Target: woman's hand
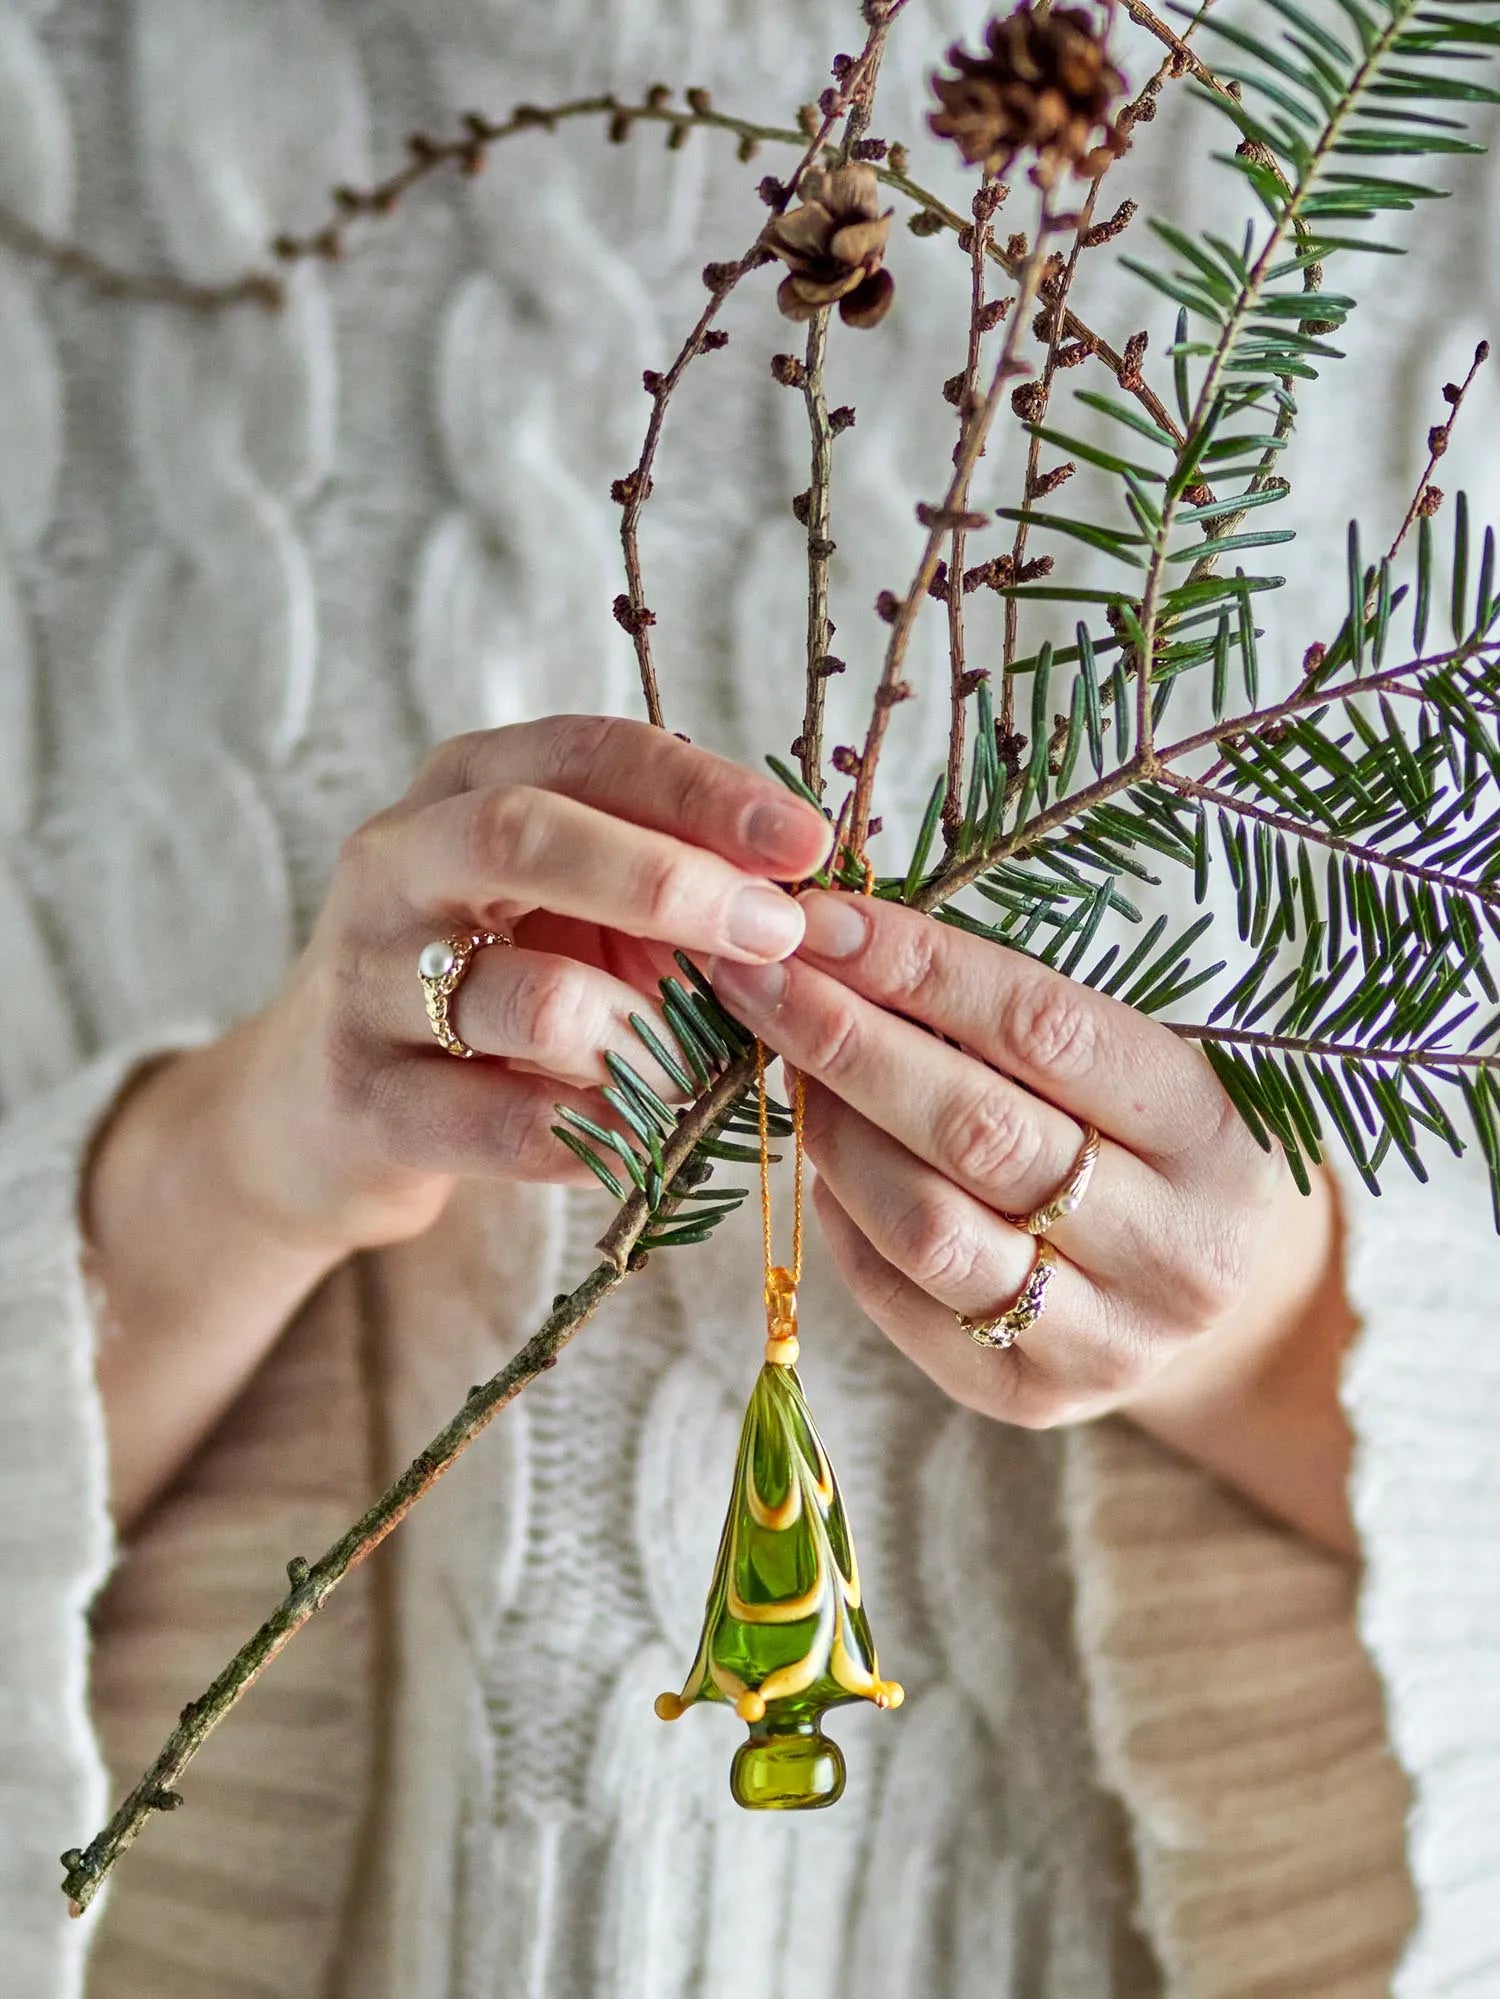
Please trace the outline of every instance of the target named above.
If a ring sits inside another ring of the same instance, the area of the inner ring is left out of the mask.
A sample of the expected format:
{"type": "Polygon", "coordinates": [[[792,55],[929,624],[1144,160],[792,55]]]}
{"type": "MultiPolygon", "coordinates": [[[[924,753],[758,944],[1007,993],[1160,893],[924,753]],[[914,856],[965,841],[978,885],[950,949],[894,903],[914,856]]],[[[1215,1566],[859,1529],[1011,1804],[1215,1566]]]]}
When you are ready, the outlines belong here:
{"type": "Polygon", "coordinates": [[[1199,1051],[1159,1024],[1026,958],[895,905],[833,892],[802,897],[807,932],[795,961],[757,968],[719,964],[714,976],[726,1004],[807,1079],[807,1146],[819,1176],[814,1199],[840,1269],[869,1316],[955,1400],[1000,1420],[1045,1428],[1121,1409],[1335,1548],[1353,1545],[1343,1488],[1349,1442],[1337,1399],[1338,1356],[1350,1328],[1338,1281],[1331,1188],[1320,1178],[1314,1200],[1298,1196],[1281,1161],[1258,1148],[1199,1051]],[[1026,1215],[1055,1196],[1079,1157],[1087,1123],[1103,1135],[1097,1166],[1082,1206],[1048,1231],[1059,1258],[1040,1322],[1010,1351],[981,1350],[956,1321],[998,1314],[1022,1291],[1037,1245],[1004,1217],[1026,1215]]]}
{"type": "Polygon", "coordinates": [[[611,1049],[651,1069],[627,1016],[652,1002],[673,947],[759,963],[788,955],[803,934],[800,909],[772,878],[798,878],[820,865],[831,837],[821,815],[774,782],[639,722],[565,716],[450,740],[430,756],[404,799],[346,840],[318,924],[285,992],[260,1019],[242,1173],[274,1225],[347,1251],[419,1232],[429,1224],[458,1176],[571,1181],[587,1173],[552,1134],[559,1098],[585,1107],[584,1090],[607,1080],[600,1054],[611,1049]],[[513,935],[515,948],[477,951],[450,1010],[457,1033],[489,1061],[458,1062],[438,1047],[425,1013],[416,960],[424,943],[472,927],[513,935]]]}
{"type": "Polygon", "coordinates": [[[803,934],[800,908],[773,880],[802,877],[822,863],[831,837],[822,815],[775,783],[641,723],[567,716],[454,739],[431,754],[405,797],[348,838],[310,942],[276,999],[210,1047],[165,1060],[137,1079],[100,1135],[85,1175],[84,1219],[117,1332],[100,1350],[117,1521],[128,1525],[228,1405],[303,1297],[353,1250],[416,1235],[433,1223],[460,1176],[537,1181],[587,1177],[550,1130],[559,1098],[584,1106],[586,1087],[605,1080],[600,1051],[617,1048],[650,1069],[627,1015],[650,1007],[672,946],[752,963],[784,957],[803,934]],[[479,950],[450,1007],[456,1033],[489,1060],[455,1061],[432,1037],[416,964],[425,943],[475,927],[514,935],[515,947],[479,950]]]}

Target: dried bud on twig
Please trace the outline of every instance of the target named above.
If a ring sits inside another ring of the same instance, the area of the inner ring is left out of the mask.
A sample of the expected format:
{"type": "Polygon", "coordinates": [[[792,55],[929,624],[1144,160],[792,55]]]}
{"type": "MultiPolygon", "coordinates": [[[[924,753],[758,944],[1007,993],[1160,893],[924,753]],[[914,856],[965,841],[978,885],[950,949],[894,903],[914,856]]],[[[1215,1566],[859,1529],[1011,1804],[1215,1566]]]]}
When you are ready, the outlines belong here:
{"type": "Polygon", "coordinates": [[[1305,651],[1302,662],[1304,673],[1310,674],[1318,670],[1322,665],[1326,656],[1326,646],[1320,642],[1314,642],[1305,651]]]}
{"type": "Polygon", "coordinates": [[[929,597],[939,601],[945,600],[948,592],[949,569],[946,560],[939,560],[927,587],[927,593],[929,597]]]}
{"type": "Polygon", "coordinates": [[[1121,203],[1112,216],[1105,221],[1095,224],[1082,233],[1082,245],[1085,249],[1098,247],[1116,238],[1127,228],[1137,211],[1137,203],[1128,200],[1121,203]]]}
{"type": "Polygon", "coordinates": [[[989,679],[989,675],[986,669],[966,669],[960,677],[958,684],[958,691],[961,698],[967,698],[976,692],[979,686],[989,679]]]}
{"type": "Polygon", "coordinates": [[[690,87],[684,92],[685,100],[692,111],[699,116],[705,116],[711,114],[713,107],[711,95],[707,89],[700,87],[690,87]]]}
{"type": "Polygon", "coordinates": [[[825,678],[844,673],[846,669],[846,661],[832,654],[823,654],[819,660],[815,669],[819,677],[825,678]]]}
{"type": "Polygon", "coordinates": [[[1056,5],[1043,14],[1027,2],[1008,16],[991,22],[985,32],[986,53],[971,55],[958,43],[949,48],[948,59],[959,74],[932,78],[940,109],[928,119],[933,134],[954,141],[967,162],[1003,177],[1020,153],[1033,150],[1044,163],[1084,168],[1102,133],[1107,147],[1115,137],[1105,124],[1110,106],[1125,88],[1125,78],[1108,58],[1102,32],[1086,9],[1056,5]]]}
{"type": "Polygon", "coordinates": [[[719,328],[710,328],[702,335],[701,348],[703,352],[711,352],[722,351],[729,343],[730,336],[727,330],[719,328]]]}
{"type": "Polygon", "coordinates": [[[760,200],[778,214],[784,210],[790,198],[788,191],[784,183],[774,175],[766,175],[759,181],[757,192],[760,200]]]}
{"type": "Polygon", "coordinates": [[[894,624],[901,611],[902,600],[891,590],[885,589],[880,592],[876,599],[875,608],[878,616],[887,624],[894,624]]]}
{"type": "Polygon", "coordinates": [[[877,138],[867,138],[857,141],[852,150],[853,158],[861,161],[876,162],[885,160],[889,150],[887,142],[877,138]]]}
{"type": "Polygon", "coordinates": [[[917,520],[921,525],[946,531],[976,532],[987,528],[991,523],[986,513],[952,509],[920,502],[915,507],[917,520]]]}
{"type": "Polygon", "coordinates": [[[643,605],[638,609],[632,606],[627,595],[619,593],[614,600],[612,608],[616,622],[626,631],[634,636],[644,629],[656,623],[655,613],[643,605]]]}
{"type": "Polygon", "coordinates": [[[907,147],[899,142],[892,142],[889,148],[887,164],[892,172],[904,175],[909,167],[909,153],[907,147]]]}
{"type": "Polygon", "coordinates": [[[1066,461],[1036,479],[1031,488],[1030,498],[1043,498],[1049,496],[1060,488],[1077,470],[1074,462],[1066,461]]]}
{"type": "Polygon", "coordinates": [[[1041,383],[1029,381],[1022,384],[1012,393],[1011,403],[1015,414],[1025,422],[1039,422],[1045,413],[1047,400],[1045,389],[1041,383]]]}
{"type": "Polygon", "coordinates": [[[807,527],[810,521],[812,496],[810,488],[794,495],[791,505],[794,516],[800,525],[807,527]]]}
{"type": "Polygon", "coordinates": [[[871,328],[886,315],[894,293],[894,283],[883,264],[893,210],[880,211],[878,180],[869,165],[853,164],[828,171],[815,170],[802,177],[800,205],[768,223],[760,238],[763,247],[786,264],[788,273],[777,292],[777,304],[784,317],[804,322],[835,302],[846,325],[871,328]]]}
{"type": "Polygon", "coordinates": [[[1051,574],[1055,566],[1055,559],[1051,554],[1034,558],[1020,565],[1015,571],[1014,582],[1021,584],[1039,580],[1051,574]]]}
{"type": "Polygon", "coordinates": [[[836,745],[832,751],[830,760],[834,768],[842,775],[852,778],[857,778],[862,760],[857,751],[850,745],[836,745]]]}
{"type": "Polygon", "coordinates": [[[1081,365],[1086,361],[1093,350],[1087,341],[1076,341],[1059,346],[1054,356],[1054,366],[1059,369],[1068,369],[1081,365]]]}
{"type": "Polygon", "coordinates": [[[977,321],[981,333],[992,331],[999,326],[1006,317],[1014,301],[1010,296],[988,302],[980,310],[977,321]]]}
{"type": "Polygon", "coordinates": [[[892,684],[881,684],[875,692],[875,706],[883,708],[893,707],[913,698],[914,690],[910,682],[902,679],[892,684]]]}
{"type": "Polygon", "coordinates": [[[1446,452],[1449,442],[1449,432],[1446,426],[1433,426],[1429,431],[1427,441],[1430,455],[1434,458],[1440,457],[1446,452]]]}
{"type": "Polygon", "coordinates": [[[1419,500],[1417,510],[1420,517],[1429,518],[1435,516],[1443,504],[1444,496],[1443,490],[1429,484],[1424,490],[1419,500]]]}
{"type": "Polygon", "coordinates": [[[854,407],[850,405],[840,405],[831,410],[828,418],[830,433],[834,436],[838,436],[855,424],[856,414],[854,407]]]}
{"type": "Polygon", "coordinates": [[[642,372],[642,383],[646,393],[654,397],[659,393],[662,387],[664,378],[659,371],[648,369],[642,372]]]}
{"type": "Polygon", "coordinates": [[[1121,388],[1132,393],[1143,386],[1142,364],[1149,342],[1149,335],[1145,330],[1130,336],[1127,340],[1117,378],[1121,388]]]}
{"type": "Polygon", "coordinates": [[[963,403],[967,379],[966,372],[960,371],[945,380],[942,391],[944,400],[954,407],[958,407],[963,403]]]}
{"type": "Polygon", "coordinates": [[[773,378],[783,386],[794,389],[802,389],[806,379],[805,365],[800,358],[782,352],[773,356],[770,363],[770,371],[773,378]]]}
{"type": "Polygon", "coordinates": [[[942,233],[947,226],[945,219],[938,211],[931,209],[920,209],[909,218],[908,227],[911,233],[919,237],[931,237],[942,233]]]}

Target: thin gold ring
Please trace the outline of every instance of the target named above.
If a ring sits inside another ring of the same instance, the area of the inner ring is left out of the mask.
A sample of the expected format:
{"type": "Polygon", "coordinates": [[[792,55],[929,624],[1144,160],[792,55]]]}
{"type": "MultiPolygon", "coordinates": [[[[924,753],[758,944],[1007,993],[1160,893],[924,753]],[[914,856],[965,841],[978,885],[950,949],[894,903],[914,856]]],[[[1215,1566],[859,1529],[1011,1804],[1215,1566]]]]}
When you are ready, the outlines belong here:
{"type": "Polygon", "coordinates": [[[1046,1292],[1057,1267],[1056,1253],[1049,1242],[1038,1238],[1032,1267],[1018,1296],[1010,1306],[994,1316],[979,1319],[963,1313],[956,1314],[960,1325],[977,1345],[992,1349],[1005,1349],[1013,1346],[1019,1337],[1033,1328],[1045,1310],[1046,1292]]]}
{"type": "Polygon", "coordinates": [[[1003,1218],[1028,1235],[1039,1237],[1048,1234],[1058,1221],[1077,1212],[1088,1190],[1101,1149],[1100,1133],[1091,1125],[1086,1124],[1080,1151],[1065,1181],[1053,1197],[1025,1216],[1007,1215],[1003,1218]]]}
{"type": "Polygon", "coordinates": [[[462,1040],[450,1024],[450,1005],[478,950],[490,945],[512,946],[513,940],[505,934],[475,931],[437,939],[425,946],[419,955],[417,965],[428,1017],[434,1034],[446,1052],[462,1059],[471,1059],[480,1053],[462,1040]]]}

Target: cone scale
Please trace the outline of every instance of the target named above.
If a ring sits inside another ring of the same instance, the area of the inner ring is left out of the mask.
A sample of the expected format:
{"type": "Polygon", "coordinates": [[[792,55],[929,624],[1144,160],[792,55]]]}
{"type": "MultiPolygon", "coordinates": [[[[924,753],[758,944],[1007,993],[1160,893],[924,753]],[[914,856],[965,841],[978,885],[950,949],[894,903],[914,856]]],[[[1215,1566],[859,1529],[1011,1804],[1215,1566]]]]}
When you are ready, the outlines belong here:
{"type": "Polygon", "coordinates": [[[750,1397],[740,1437],[733,1489],[718,1549],[697,1655],[682,1689],[659,1696],[655,1712],[670,1721],[701,1701],[731,1705],[750,1733],[733,1758],[730,1789],[738,1804],[752,1810],[812,1809],[836,1803],[845,1785],[843,1753],[820,1727],[826,1710],[861,1698],[891,1709],[904,1697],[899,1683],[881,1679],[862,1598],[857,1559],[836,1478],[813,1421],[798,1375],[794,1285],[788,1272],[777,1267],[766,1287],[771,1313],[765,1361],[750,1397]]]}

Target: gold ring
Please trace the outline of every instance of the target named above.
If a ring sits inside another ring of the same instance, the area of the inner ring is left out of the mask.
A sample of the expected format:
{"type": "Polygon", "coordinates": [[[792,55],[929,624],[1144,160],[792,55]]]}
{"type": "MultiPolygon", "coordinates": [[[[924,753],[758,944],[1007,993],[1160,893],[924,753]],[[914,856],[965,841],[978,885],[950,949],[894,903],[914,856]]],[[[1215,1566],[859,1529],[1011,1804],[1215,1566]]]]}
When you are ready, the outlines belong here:
{"type": "Polygon", "coordinates": [[[1100,1133],[1091,1125],[1085,1125],[1081,1149],[1073,1166],[1062,1186],[1052,1198],[1025,1216],[1005,1215],[1005,1219],[1028,1235],[1039,1237],[1046,1235],[1060,1219],[1074,1214],[1081,1205],[1090,1184],[1101,1148],[1100,1133]]]}
{"type": "Polygon", "coordinates": [[[453,1029],[449,1016],[451,1002],[477,951],[488,945],[512,946],[513,940],[504,934],[475,931],[433,941],[424,947],[418,957],[417,970],[422,985],[428,1018],[434,1034],[447,1053],[463,1059],[471,1059],[480,1052],[467,1045],[453,1029]]]}
{"type": "Polygon", "coordinates": [[[978,1319],[963,1313],[956,1314],[961,1326],[975,1343],[986,1348],[1003,1349],[1011,1347],[1019,1337],[1033,1328],[1045,1310],[1045,1295],[1056,1268],[1056,1253],[1046,1240],[1038,1239],[1031,1270],[1018,1296],[1010,1306],[993,1317],[978,1319]]]}

